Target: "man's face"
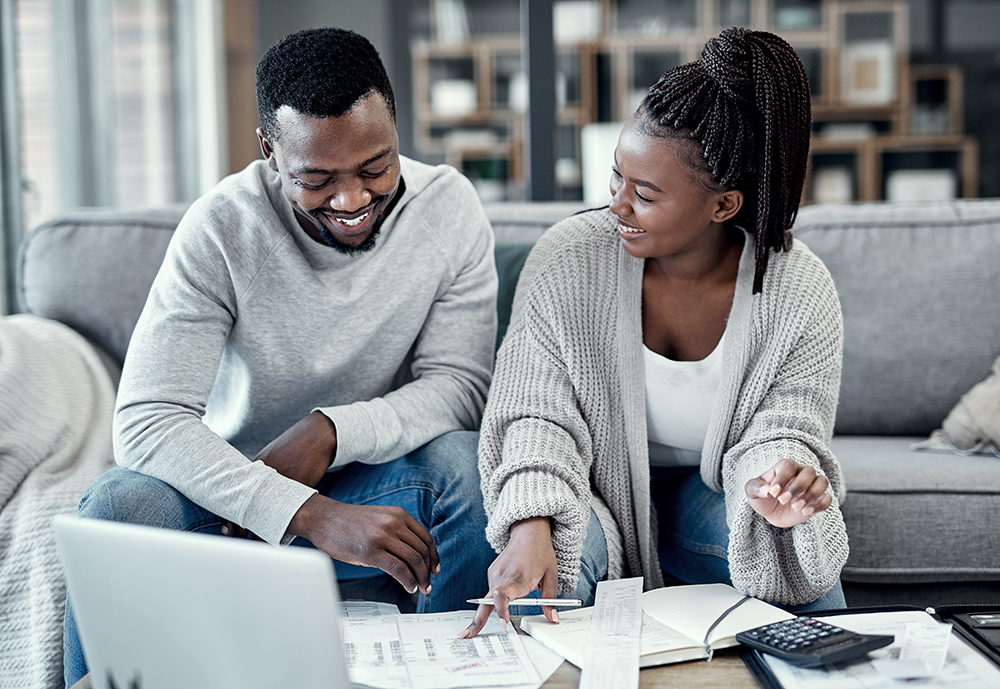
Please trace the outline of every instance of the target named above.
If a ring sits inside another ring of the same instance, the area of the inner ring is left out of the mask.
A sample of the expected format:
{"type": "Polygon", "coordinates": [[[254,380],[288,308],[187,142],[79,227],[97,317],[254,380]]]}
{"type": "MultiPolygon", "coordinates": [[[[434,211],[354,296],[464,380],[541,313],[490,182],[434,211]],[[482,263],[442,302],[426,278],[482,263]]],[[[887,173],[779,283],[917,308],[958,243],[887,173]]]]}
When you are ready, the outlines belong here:
{"type": "Polygon", "coordinates": [[[400,172],[398,135],[387,105],[380,94],[371,94],[358,102],[344,116],[320,118],[302,114],[285,105],[276,112],[278,136],[276,142],[265,139],[261,130],[257,130],[262,152],[271,168],[279,173],[284,193],[289,200],[303,229],[315,240],[347,253],[363,251],[373,248],[376,234],[396,199],[400,184],[400,172]]]}

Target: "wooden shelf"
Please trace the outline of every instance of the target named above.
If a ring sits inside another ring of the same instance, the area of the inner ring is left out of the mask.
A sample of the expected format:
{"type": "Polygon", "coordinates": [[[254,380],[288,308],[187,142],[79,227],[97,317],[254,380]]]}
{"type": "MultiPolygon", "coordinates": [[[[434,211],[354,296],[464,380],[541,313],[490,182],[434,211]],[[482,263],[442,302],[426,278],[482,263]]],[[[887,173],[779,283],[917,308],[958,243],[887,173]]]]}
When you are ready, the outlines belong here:
{"type": "MultiPolygon", "coordinates": [[[[813,114],[815,128],[811,156],[848,156],[853,162],[854,200],[876,200],[884,197],[883,156],[923,151],[953,153],[961,196],[977,195],[978,149],[975,140],[962,135],[962,77],[960,69],[951,65],[909,66],[908,5],[904,0],[818,0],[785,4],[777,0],[749,0],[749,18],[754,26],[780,34],[802,55],[814,83],[813,114]],[[824,133],[867,124],[872,135],[860,138],[828,138],[824,133]]],[[[513,88],[509,61],[498,74],[497,58],[520,54],[520,37],[499,34],[451,43],[437,40],[412,44],[417,148],[461,164],[470,154],[506,156],[508,198],[515,199],[521,180],[521,109],[509,105],[513,88]],[[475,106],[462,115],[441,114],[432,107],[431,92],[435,61],[470,60],[475,106]],[[468,144],[477,130],[498,132],[492,145],[468,144]],[[440,134],[448,129],[471,131],[472,135],[450,139],[440,134]],[[508,102],[498,102],[498,77],[504,81],[508,102]]],[[[562,160],[564,166],[580,165],[579,129],[602,118],[622,122],[634,111],[638,92],[645,91],[658,55],[675,55],[679,64],[697,59],[708,39],[719,34],[722,0],[692,0],[697,24],[674,30],[654,15],[640,29],[615,31],[619,16],[615,0],[595,0],[600,6],[602,30],[590,40],[556,44],[557,60],[570,56],[577,61],[573,77],[576,97],[557,110],[558,123],[576,128],[575,160],[562,160]]],[[[648,10],[638,11],[632,1],[632,25],[638,28],[643,11],[650,12],[663,4],[650,0],[648,10]]],[[[813,202],[810,173],[803,202],[813,202]]],[[[579,187],[577,176],[563,174],[569,187],[579,187]]]]}

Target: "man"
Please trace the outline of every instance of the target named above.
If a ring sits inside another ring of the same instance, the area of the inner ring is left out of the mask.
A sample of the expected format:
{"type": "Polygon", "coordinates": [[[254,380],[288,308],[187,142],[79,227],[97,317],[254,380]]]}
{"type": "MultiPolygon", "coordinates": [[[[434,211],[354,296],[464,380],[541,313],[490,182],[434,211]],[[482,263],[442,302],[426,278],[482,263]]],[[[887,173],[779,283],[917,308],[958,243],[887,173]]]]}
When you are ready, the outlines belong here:
{"type": "MultiPolygon", "coordinates": [[[[226,179],[191,207],[176,231],[132,338],[119,390],[114,433],[117,466],[96,482],[81,502],[80,515],[242,537],[250,533],[272,544],[311,544],[334,558],[341,584],[387,572],[409,593],[419,593],[418,611],[454,610],[486,588],[486,568],[494,555],[484,537],[485,522],[476,463],[477,434],[457,431],[478,427],[490,379],[496,326],[496,278],[491,230],[471,183],[451,168],[427,166],[399,156],[392,89],[376,50],[361,35],[338,29],[316,29],[290,35],[267,51],[256,68],[262,159],[226,179]]],[[[66,681],[70,685],[86,672],[70,607],[66,629],[66,681]]]]}

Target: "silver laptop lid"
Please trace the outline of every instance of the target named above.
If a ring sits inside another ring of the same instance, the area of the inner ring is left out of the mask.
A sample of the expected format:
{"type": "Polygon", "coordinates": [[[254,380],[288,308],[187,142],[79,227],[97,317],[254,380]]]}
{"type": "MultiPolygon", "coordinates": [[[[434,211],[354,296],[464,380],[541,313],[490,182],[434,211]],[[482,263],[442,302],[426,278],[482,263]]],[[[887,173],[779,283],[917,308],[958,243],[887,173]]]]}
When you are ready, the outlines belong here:
{"type": "Polygon", "coordinates": [[[349,687],[341,637],[339,601],[332,561],[317,550],[302,548],[276,548],[262,543],[71,517],[56,517],[53,527],[94,689],[132,689],[223,688],[256,689],[284,687],[342,689],[349,687]]]}

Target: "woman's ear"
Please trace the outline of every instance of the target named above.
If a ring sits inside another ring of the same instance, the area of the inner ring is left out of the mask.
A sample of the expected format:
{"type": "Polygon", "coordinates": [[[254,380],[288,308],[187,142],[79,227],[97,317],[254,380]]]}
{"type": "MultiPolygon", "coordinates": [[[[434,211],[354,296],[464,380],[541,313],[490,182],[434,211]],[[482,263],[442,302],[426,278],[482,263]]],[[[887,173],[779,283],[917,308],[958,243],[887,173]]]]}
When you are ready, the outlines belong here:
{"type": "Polygon", "coordinates": [[[713,220],[717,222],[724,222],[730,220],[738,213],[742,206],[744,201],[744,197],[743,192],[737,189],[732,189],[718,195],[717,205],[714,214],[713,220]]]}

